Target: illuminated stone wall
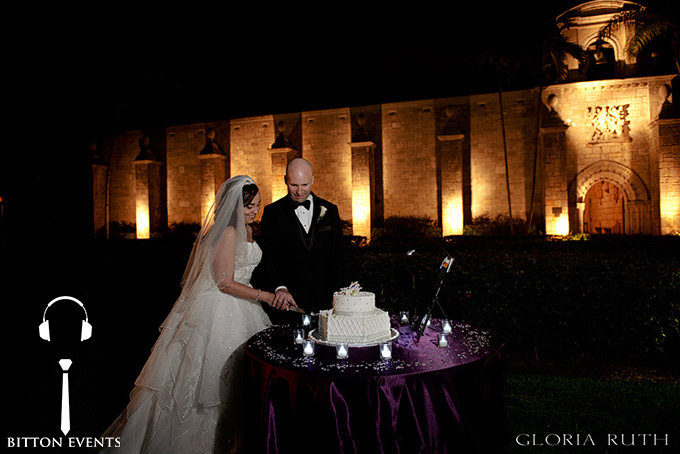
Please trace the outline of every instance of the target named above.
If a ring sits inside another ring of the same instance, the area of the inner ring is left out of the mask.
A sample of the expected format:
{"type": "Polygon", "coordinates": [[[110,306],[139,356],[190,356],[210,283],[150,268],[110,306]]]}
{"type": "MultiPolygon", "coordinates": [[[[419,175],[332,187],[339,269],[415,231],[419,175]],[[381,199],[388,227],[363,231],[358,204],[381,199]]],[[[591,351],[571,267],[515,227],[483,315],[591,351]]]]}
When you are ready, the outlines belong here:
{"type": "MultiPolygon", "coordinates": [[[[472,216],[508,214],[508,202],[505,177],[505,168],[499,97],[497,93],[470,97],[471,182],[472,186],[472,216]]],[[[505,123],[512,210],[513,217],[526,218],[529,209],[537,124],[536,120],[537,94],[532,90],[503,93],[504,119],[505,123]]]]}
{"type": "Polygon", "coordinates": [[[435,150],[436,131],[435,127],[434,104],[432,100],[424,101],[384,104],[382,113],[384,216],[416,216],[437,219],[436,155],[435,150]]]}
{"type": "MultiPolygon", "coordinates": [[[[569,201],[570,231],[583,231],[585,194],[590,186],[600,181],[606,181],[618,185],[624,192],[626,211],[624,233],[660,234],[658,165],[656,153],[656,129],[649,127],[660,112],[663,99],[659,94],[660,87],[671,82],[671,76],[571,83],[548,87],[543,95],[547,101],[552,95],[560,121],[567,125],[564,136],[565,172],[561,181],[571,193],[569,201]]],[[[551,206],[546,198],[546,211],[550,212],[551,206]]]]}
{"type": "Polygon", "coordinates": [[[351,140],[350,115],[349,109],[335,109],[321,111],[303,112],[302,117],[302,156],[313,165],[315,181],[313,190],[321,197],[331,201],[337,205],[342,219],[350,220],[352,216],[352,196],[351,150],[349,144],[351,140]]]}
{"type": "Polygon", "coordinates": [[[680,234],[680,120],[670,121],[659,120],[659,134],[660,149],[659,156],[659,180],[660,198],[659,202],[660,210],[661,234],[680,234]]]}
{"type": "Polygon", "coordinates": [[[109,216],[110,222],[126,222],[134,225],[136,217],[135,210],[136,203],[135,194],[135,172],[133,164],[139,150],[138,142],[143,136],[140,130],[120,134],[113,138],[112,149],[109,162],[110,178],[110,193],[109,216]]]}
{"type": "MultiPolygon", "coordinates": [[[[508,215],[508,207],[498,93],[233,119],[228,121],[174,126],[161,131],[121,133],[111,141],[109,221],[136,223],[135,172],[133,164],[140,150],[140,140],[149,134],[159,162],[160,190],[168,224],[179,222],[199,223],[220,179],[239,174],[251,175],[260,187],[265,206],[286,192],[283,177],[286,162],[299,155],[309,160],[314,168],[316,193],[338,205],[342,219],[353,222],[353,214],[363,217],[354,226],[367,236],[378,220],[392,216],[421,216],[440,222],[445,234],[461,234],[462,224],[480,216],[508,215]],[[225,157],[198,158],[211,130],[223,150],[225,157]]],[[[663,105],[668,109],[671,94],[660,95],[673,76],[560,84],[544,88],[503,93],[503,101],[513,217],[526,219],[530,210],[535,156],[537,161],[533,220],[540,221],[549,235],[585,231],[585,223],[607,217],[588,206],[587,193],[598,184],[606,184],[610,191],[600,194],[600,199],[616,191],[624,208],[620,230],[624,233],[665,234],[680,231],[680,152],[678,119],[658,117],[663,105]],[[542,120],[538,129],[539,108],[542,120]]]]}
{"type": "Polygon", "coordinates": [[[192,124],[194,125],[176,126],[167,129],[167,186],[168,198],[167,202],[169,223],[192,222],[199,222],[201,215],[201,204],[200,191],[197,191],[201,177],[200,172],[200,161],[196,158],[205,143],[206,128],[204,124],[192,124]]]}
{"type": "Polygon", "coordinates": [[[242,119],[232,120],[230,126],[230,134],[231,176],[240,175],[249,175],[254,179],[260,189],[263,206],[272,201],[272,185],[284,185],[279,181],[272,181],[272,165],[270,147],[274,143],[276,130],[273,116],[267,115],[242,119]]]}

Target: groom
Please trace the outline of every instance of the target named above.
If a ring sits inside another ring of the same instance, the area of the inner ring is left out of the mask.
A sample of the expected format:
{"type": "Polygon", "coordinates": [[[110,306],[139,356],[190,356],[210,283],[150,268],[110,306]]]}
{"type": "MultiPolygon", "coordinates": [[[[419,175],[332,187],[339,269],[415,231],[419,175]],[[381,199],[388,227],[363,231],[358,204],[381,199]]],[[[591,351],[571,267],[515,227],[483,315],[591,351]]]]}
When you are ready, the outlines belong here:
{"type": "MultiPolygon", "coordinates": [[[[311,164],[301,157],[288,162],[285,178],[288,195],[265,207],[261,222],[260,244],[263,251],[263,257],[257,273],[263,287],[275,293],[275,302],[285,303],[293,301],[308,314],[331,308],[333,292],[346,285],[344,256],[342,248],[342,230],[337,206],[321,198],[312,192],[314,180],[311,164]]],[[[299,318],[299,313],[274,310],[267,310],[272,322],[276,324],[296,322],[299,318]]]]}

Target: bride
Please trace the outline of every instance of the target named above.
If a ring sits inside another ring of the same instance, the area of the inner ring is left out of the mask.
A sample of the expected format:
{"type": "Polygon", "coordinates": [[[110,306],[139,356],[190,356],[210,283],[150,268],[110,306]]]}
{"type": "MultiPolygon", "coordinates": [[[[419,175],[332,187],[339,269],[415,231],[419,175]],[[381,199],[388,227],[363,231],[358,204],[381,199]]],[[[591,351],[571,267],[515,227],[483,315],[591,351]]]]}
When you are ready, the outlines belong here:
{"type": "Polygon", "coordinates": [[[274,294],[256,289],[249,285],[250,276],[262,257],[261,249],[253,240],[251,226],[259,210],[260,194],[253,180],[246,176],[235,176],[221,185],[195,243],[183,277],[181,294],[161,327],[161,332],[130,396],[130,403],[103,436],[120,437],[120,447],[110,449],[116,453],[193,453],[238,452],[242,449],[243,409],[243,347],[248,338],[269,325],[270,320],[260,305],[261,301],[286,311],[295,301],[277,301],[274,294]]]}

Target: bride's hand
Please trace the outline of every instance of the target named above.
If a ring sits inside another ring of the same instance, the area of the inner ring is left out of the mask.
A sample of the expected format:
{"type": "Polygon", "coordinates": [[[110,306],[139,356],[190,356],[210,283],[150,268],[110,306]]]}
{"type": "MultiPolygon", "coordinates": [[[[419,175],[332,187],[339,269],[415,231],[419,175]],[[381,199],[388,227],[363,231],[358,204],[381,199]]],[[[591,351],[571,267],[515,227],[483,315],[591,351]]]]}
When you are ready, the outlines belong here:
{"type": "Polygon", "coordinates": [[[281,288],[275,292],[274,299],[271,304],[271,306],[281,310],[289,310],[290,306],[297,306],[291,293],[285,288],[281,288]]]}

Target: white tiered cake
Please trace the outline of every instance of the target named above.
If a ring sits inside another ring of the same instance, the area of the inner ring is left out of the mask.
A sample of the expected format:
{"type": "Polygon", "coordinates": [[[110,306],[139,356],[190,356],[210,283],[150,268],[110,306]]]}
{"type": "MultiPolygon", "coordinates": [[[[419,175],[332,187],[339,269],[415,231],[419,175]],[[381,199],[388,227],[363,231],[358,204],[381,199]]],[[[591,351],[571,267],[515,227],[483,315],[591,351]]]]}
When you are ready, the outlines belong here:
{"type": "Polygon", "coordinates": [[[375,307],[375,293],[360,291],[360,286],[355,282],[349,287],[334,293],[333,298],[333,309],[320,311],[318,330],[320,339],[331,342],[363,343],[372,342],[378,342],[389,339],[391,335],[389,316],[387,312],[375,307]]]}

